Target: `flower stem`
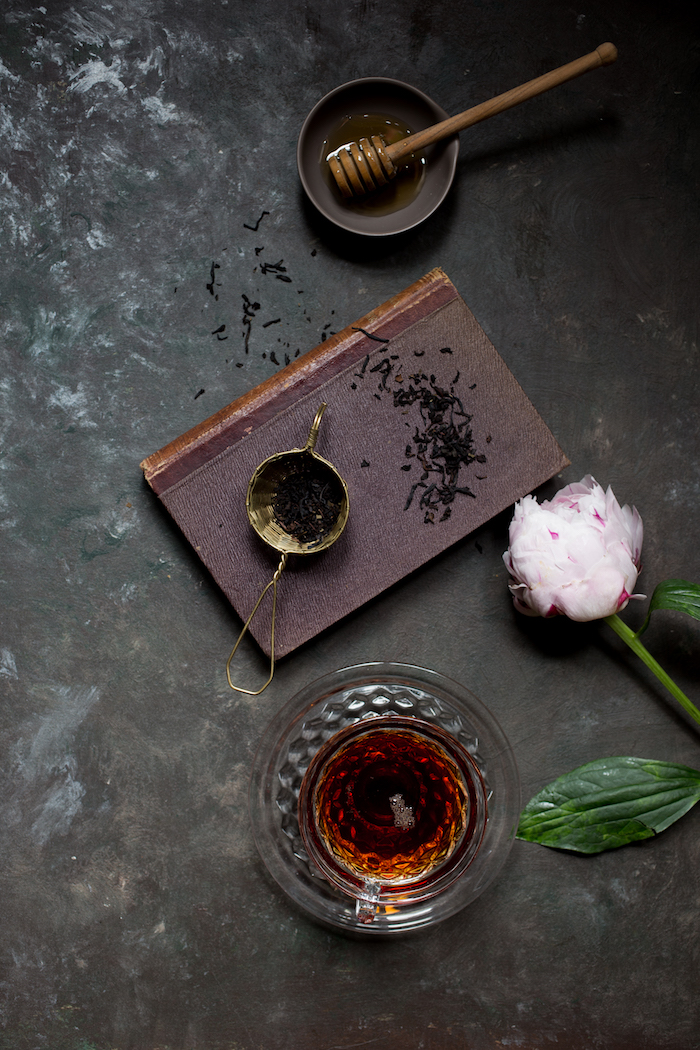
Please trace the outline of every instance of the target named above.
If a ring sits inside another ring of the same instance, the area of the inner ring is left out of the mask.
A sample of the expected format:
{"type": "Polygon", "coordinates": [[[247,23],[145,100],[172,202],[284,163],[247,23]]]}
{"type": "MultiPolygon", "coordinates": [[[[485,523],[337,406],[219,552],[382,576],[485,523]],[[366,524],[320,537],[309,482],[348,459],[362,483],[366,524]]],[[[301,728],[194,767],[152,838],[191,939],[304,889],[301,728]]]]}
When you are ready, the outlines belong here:
{"type": "Polygon", "coordinates": [[[641,643],[635,634],[617,615],[614,614],[603,619],[612,629],[632,650],[656,676],[693,719],[700,724],[700,711],[675,683],[651,655],[641,643]]]}

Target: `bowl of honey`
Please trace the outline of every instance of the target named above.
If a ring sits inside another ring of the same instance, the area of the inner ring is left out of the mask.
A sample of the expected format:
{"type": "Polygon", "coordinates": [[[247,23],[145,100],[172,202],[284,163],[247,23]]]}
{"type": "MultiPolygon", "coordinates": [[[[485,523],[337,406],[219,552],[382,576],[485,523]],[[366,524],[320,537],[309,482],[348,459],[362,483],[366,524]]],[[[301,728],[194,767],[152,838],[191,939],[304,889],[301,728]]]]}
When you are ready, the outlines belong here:
{"type": "Polygon", "coordinates": [[[458,912],[482,893],[502,869],[515,836],[520,808],[519,778],[514,756],[502,729],[487,708],[464,687],[429,669],[393,663],[376,663],[344,668],[320,679],[300,691],[269,725],[256,754],[250,788],[250,814],[256,845],[269,873],[293,901],[321,924],[358,936],[383,936],[425,928],[458,912]]]}
{"type": "Polygon", "coordinates": [[[326,158],[345,144],[378,135],[389,145],[447,118],[448,114],[422,91],[403,82],[389,78],[374,77],[355,80],[336,88],[321,99],[310,112],[302,127],[297,144],[297,165],[303,187],[310,201],[323,216],[342,229],[358,235],[384,237],[406,232],[426,220],[443,202],[453,182],[459,148],[458,136],[436,143],[404,159],[395,177],[385,186],[364,196],[344,198],[334,180],[326,158]]]}

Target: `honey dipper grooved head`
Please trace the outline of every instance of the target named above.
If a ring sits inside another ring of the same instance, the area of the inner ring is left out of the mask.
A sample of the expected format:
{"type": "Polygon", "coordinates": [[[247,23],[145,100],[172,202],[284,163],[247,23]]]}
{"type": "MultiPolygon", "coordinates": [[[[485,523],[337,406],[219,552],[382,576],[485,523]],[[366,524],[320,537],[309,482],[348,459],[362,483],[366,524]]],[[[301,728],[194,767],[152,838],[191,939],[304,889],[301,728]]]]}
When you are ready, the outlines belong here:
{"type": "Polygon", "coordinates": [[[386,144],[381,135],[374,135],[371,139],[361,138],[358,143],[353,142],[339,148],[328,156],[329,167],[337,185],[344,197],[362,196],[386,184],[396,173],[396,169],[386,151],[386,144]]]}

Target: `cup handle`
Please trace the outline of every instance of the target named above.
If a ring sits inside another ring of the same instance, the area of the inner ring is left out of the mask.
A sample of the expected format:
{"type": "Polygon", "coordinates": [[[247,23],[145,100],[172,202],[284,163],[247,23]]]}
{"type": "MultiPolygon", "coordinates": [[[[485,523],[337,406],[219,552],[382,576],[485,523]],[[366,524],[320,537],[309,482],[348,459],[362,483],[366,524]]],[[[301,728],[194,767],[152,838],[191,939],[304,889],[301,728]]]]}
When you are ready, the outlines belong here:
{"type": "Polygon", "coordinates": [[[277,594],[277,584],[280,576],[286,565],[288,556],[286,552],[284,552],[272,579],[263,590],[241,631],[228,659],[226,666],[227,681],[232,690],[248,695],[256,696],[263,692],[270,683],[274,675],[275,657],[274,649],[277,594]],[[231,679],[230,668],[231,663],[241,641],[248,630],[250,624],[267,592],[272,586],[273,596],[270,641],[271,660],[269,677],[257,691],[234,685],[231,679]]]}
{"type": "Polygon", "coordinates": [[[370,924],[378,914],[379,904],[380,885],[374,879],[368,879],[364,881],[360,895],[356,898],[355,905],[355,912],[358,922],[364,925],[370,924]]]}

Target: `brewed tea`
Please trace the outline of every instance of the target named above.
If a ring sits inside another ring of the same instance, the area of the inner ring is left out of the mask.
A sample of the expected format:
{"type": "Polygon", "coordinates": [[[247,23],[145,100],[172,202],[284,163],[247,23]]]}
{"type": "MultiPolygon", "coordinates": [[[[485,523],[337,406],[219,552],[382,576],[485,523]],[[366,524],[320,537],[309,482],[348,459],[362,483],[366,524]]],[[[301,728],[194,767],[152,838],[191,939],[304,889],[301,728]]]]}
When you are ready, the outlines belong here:
{"type": "Polygon", "coordinates": [[[363,896],[366,888],[376,887],[378,892],[408,892],[431,896],[434,884],[449,877],[450,870],[468,862],[479,846],[486,819],[485,798],[480,774],[461,745],[448,734],[418,719],[389,715],[351,726],[331,739],[314,759],[305,776],[299,800],[300,828],[311,858],[331,880],[347,888],[355,885],[363,896]]]}

